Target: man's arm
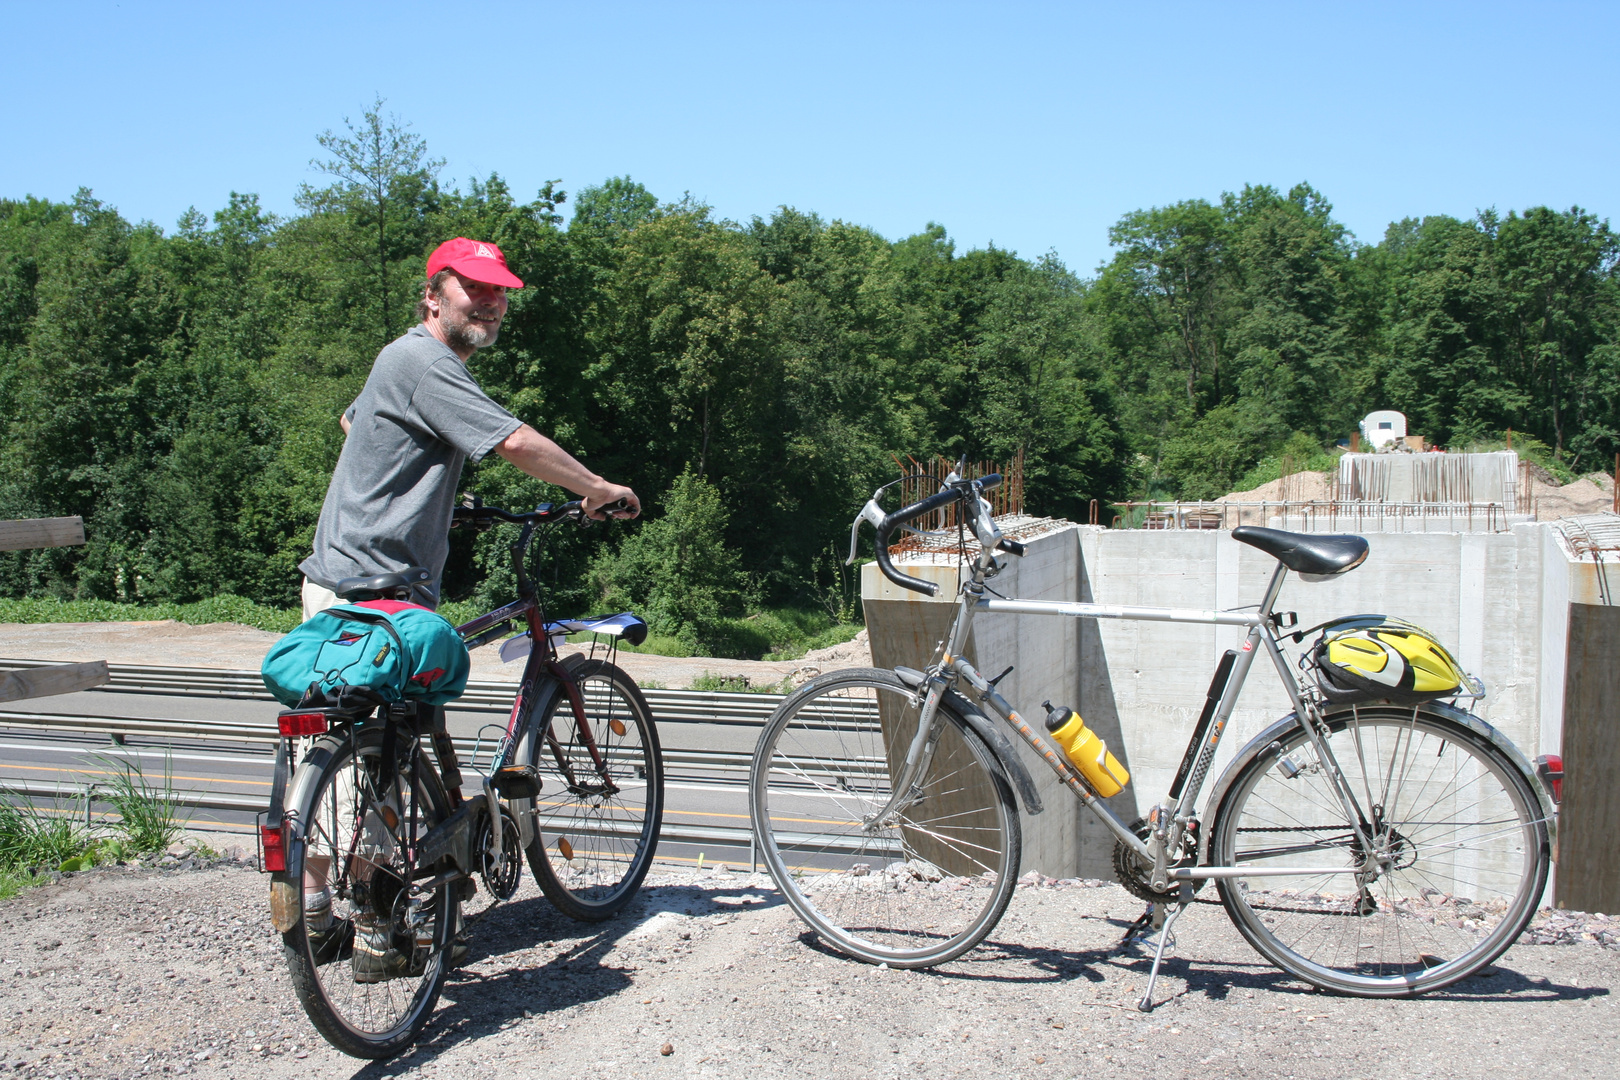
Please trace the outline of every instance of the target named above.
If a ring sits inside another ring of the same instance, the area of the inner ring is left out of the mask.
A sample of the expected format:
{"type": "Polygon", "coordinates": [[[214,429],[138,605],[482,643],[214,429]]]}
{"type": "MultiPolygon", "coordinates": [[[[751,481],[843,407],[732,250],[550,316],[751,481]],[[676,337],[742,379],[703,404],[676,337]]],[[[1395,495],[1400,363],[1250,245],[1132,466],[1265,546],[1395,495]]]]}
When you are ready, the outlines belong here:
{"type": "Polygon", "coordinates": [[[351,426],[351,422],[346,414],[340,414],[339,422],[345,436],[350,432],[351,426]]]}
{"type": "Polygon", "coordinates": [[[610,483],[591,471],[551,440],[525,423],[494,448],[498,454],[529,475],[565,488],[582,496],[586,513],[599,521],[607,515],[598,512],[599,506],[625,499],[630,509],[614,514],[620,517],[637,517],[640,510],[639,498],[629,487],[610,483]]]}

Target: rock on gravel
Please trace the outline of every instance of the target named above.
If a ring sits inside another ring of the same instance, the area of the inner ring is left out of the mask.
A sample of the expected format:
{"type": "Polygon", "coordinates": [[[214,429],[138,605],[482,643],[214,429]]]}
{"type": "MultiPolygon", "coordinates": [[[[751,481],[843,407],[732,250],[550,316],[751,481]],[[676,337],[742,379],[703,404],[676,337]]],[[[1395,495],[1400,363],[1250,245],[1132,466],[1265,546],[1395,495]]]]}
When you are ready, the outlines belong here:
{"type": "Polygon", "coordinates": [[[1441,994],[1413,1000],[1370,1001],[1319,994],[1258,961],[1215,904],[1197,903],[1178,924],[1178,950],[1166,963],[1153,1014],[1135,1012],[1149,964],[1146,954],[1114,947],[1140,905],[1113,884],[1026,877],[990,941],[954,963],[917,972],[868,967],[830,953],[809,936],[762,875],[657,869],[631,909],[604,924],[577,924],[558,916],[530,884],[476,929],[468,964],[453,974],[430,1026],[413,1052],[385,1065],[364,1067],[322,1043],[297,1006],[265,912],[266,879],[241,866],[219,865],[190,871],[102,870],[73,875],[0,904],[8,946],[0,960],[0,1076],[265,1078],[516,1075],[570,1077],[1095,1077],[1479,1077],[1498,1074],[1614,1076],[1620,1048],[1615,995],[1620,963],[1611,920],[1544,912],[1535,933],[1564,944],[1519,944],[1489,970],[1441,994]]]}

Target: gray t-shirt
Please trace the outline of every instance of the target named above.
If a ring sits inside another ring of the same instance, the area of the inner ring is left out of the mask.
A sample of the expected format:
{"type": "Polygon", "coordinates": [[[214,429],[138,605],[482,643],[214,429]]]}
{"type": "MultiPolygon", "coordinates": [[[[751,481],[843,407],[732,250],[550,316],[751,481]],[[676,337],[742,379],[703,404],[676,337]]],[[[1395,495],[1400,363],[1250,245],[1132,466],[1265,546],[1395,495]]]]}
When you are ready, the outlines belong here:
{"type": "Polygon", "coordinates": [[[311,555],[298,567],[308,579],[330,590],[342,578],[374,575],[420,565],[432,573],[434,600],[448,552],[448,530],[464,461],[480,459],[519,428],[521,422],[487,396],[455,353],[419,325],[382,349],[358,398],[347,413],[351,427],[325,497],[311,555]]]}

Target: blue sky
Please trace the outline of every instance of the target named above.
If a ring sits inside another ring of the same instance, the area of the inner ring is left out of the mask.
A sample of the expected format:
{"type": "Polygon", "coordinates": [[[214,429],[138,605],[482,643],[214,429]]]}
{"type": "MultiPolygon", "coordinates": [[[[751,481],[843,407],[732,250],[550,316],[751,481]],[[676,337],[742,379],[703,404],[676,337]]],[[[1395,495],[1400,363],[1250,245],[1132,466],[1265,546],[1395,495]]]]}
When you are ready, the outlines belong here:
{"type": "Polygon", "coordinates": [[[869,3],[349,4],[0,3],[7,40],[7,140],[0,154],[0,196],[66,199],[82,184],[126,214],[170,228],[187,206],[216,211],[234,190],[258,192],[268,208],[290,213],[298,184],[315,181],[316,134],[358,116],[375,96],[425,139],[451,182],[499,171],[522,197],[554,177],[569,191],[626,173],[666,200],[688,193],[743,222],[783,204],[869,226],[894,239],[940,221],[962,249],[994,243],[1031,258],[1050,250],[1083,274],[1108,257],[1107,228],[1128,211],[1260,184],[1313,183],[1360,240],[1374,243],[1398,217],[1578,204],[1603,217],[1616,216],[1620,125],[1611,82],[1620,4],[1243,4],[869,3]]]}

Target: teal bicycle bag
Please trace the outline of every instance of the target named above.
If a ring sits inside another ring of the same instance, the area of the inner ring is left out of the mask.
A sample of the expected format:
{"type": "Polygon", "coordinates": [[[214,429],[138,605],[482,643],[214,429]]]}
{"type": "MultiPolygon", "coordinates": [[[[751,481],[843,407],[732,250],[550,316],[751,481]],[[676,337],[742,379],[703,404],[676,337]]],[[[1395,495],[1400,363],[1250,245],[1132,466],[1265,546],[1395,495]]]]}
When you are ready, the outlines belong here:
{"type": "Polygon", "coordinates": [[[470,671],[470,658],[462,640],[450,622],[430,609],[402,601],[374,600],[328,608],[300,625],[278,642],[264,658],[260,673],[267,688],[283,705],[295,706],[312,690],[336,694],[339,687],[366,687],[388,702],[408,699],[435,705],[454,700],[464,691],[470,671]]]}

